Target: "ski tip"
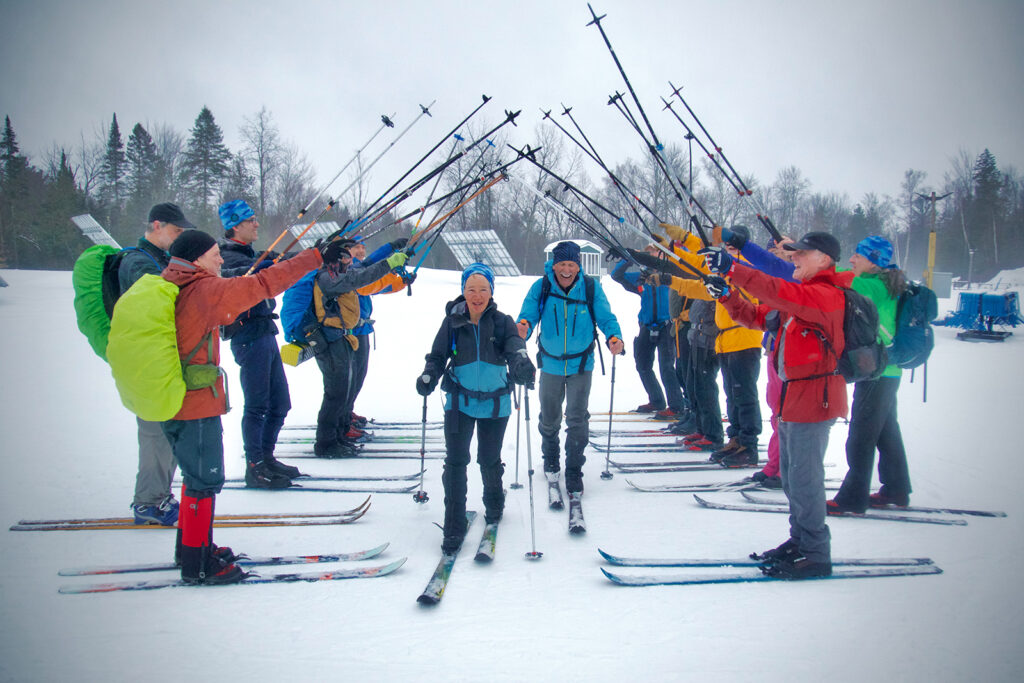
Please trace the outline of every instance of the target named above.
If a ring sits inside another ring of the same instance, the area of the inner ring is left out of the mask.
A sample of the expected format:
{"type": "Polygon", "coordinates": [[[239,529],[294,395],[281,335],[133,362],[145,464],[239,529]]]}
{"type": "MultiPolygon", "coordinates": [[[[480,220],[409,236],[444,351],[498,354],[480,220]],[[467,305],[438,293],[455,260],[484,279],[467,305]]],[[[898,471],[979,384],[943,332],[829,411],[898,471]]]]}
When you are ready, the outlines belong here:
{"type": "Polygon", "coordinates": [[[431,606],[438,604],[441,596],[437,596],[426,594],[421,594],[417,599],[417,601],[420,605],[431,606]]]}
{"type": "Polygon", "coordinates": [[[476,554],[474,558],[475,562],[484,564],[493,562],[494,558],[490,555],[486,553],[481,552],[476,554]]]}
{"type": "Polygon", "coordinates": [[[609,562],[614,563],[617,561],[617,557],[608,553],[602,549],[598,547],[598,551],[602,558],[609,562]]]}
{"type": "Polygon", "coordinates": [[[612,582],[618,585],[624,585],[623,580],[618,575],[611,572],[602,567],[601,566],[601,571],[605,576],[608,579],[612,582]]]}

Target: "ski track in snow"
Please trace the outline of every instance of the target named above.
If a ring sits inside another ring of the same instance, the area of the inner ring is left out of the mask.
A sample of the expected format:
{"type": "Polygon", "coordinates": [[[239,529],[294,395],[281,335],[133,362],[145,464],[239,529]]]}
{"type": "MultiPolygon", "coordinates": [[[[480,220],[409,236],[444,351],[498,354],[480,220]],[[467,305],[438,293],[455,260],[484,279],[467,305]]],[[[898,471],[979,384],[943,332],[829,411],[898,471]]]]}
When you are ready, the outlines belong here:
{"type": "MultiPolygon", "coordinates": [[[[642,494],[627,487],[623,473],[603,482],[604,454],[588,449],[583,503],[588,534],[571,538],[566,531],[568,511],[548,511],[536,427],[538,400],[531,396],[536,542],[542,560],[524,559],[530,548],[529,489],[509,490],[494,563],[477,564],[472,557],[484,525],[476,520],[440,605],[425,609],[415,603],[438,560],[443,506],[440,460],[427,461],[427,504],[417,505],[410,495],[374,495],[368,515],[353,525],[283,529],[219,529],[214,538],[238,550],[271,555],[355,550],[391,542],[377,563],[410,558],[396,574],[382,578],[295,585],[217,587],[101,595],[58,595],[57,587],[90,577],[57,577],[60,567],[164,560],[170,557],[174,533],[91,532],[1,533],[0,586],[5,629],[0,644],[0,681],[163,681],[221,671],[238,680],[664,680],[802,680],[859,681],[882,672],[890,681],[1016,680],[1024,663],[1024,606],[1016,575],[1024,559],[1024,470],[1016,428],[1024,401],[1024,330],[1000,344],[958,342],[955,329],[937,328],[937,346],[928,367],[928,402],[921,402],[922,372],[899,389],[901,424],[909,454],[915,504],[1006,510],[1008,519],[971,518],[966,528],[882,524],[853,519],[829,519],[835,556],[931,556],[946,572],[940,576],[849,581],[694,587],[617,588],[602,576],[597,548],[632,556],[737,556],[775,546],[787,536],[786,516],[703,510],[686,494],[642,494]]],[[[121,406],[108,371],[75,326],[69,272],[2,271],[10,286],[0,291],[0,378],[5,398],[0,417],[4,468],[0,521],[8,526],[24,518],[124,515],[129,511],[137,460],[134,418],[121,406]]],[[[357,412],[384,420],[420,420],[421,403],[412,386],[448,301],[458,294],[459,272],[421,270],[413,295],[375,296],[376,346],[357,412]]],[[[225,491],[218,499],[218,512],[320,511],[353,507],[365,497],[355,494],[225,491]]],[[[293,405],[289,424],[314,423],[323,389],[315,363],[287,369],[293,405]]],[[[224,418],[226,474],[243,475],[239,422],[243,405],[236,367],[226,344],[221,347],[235,409],[224,418]]],[[[359,475],[410,472],[414,461],[293,461],[309,474],[359,475]]],[[[639,300],[605,277],[603,282],[631,353],[639,300]]],[[[627,410],[646,400],[628,355],[617,367],[615,409],[627,410]]],[[[732,481],[750,473],[742,470],[629,476],[641,483],[732,481]]],[[[533,277],[499,278],[494,296],[501,310],[514,316],[533,277]]],[[[828,451],[829,477],[845,474],[845,423],[834,427],[828,451]]],[[[514,412],[503,448],[506,487],[516,479],[514,412]]],[[[591,412],[608,410],[609,382],[596,365],[591,412]]],[[[470,465],[468,507],[482,512],[480,473],[470,465]]],[[[519,452],[519,482],[527,485],[525,432],[519,452]]],[[[442,417],[440,392],[430,397],[428,420],[442,417]]],[[[737,493],[716,493],[714,499],[739,500],[737,493]]],[[[941,314],[956,303],[941,299],[941,314]]]]}

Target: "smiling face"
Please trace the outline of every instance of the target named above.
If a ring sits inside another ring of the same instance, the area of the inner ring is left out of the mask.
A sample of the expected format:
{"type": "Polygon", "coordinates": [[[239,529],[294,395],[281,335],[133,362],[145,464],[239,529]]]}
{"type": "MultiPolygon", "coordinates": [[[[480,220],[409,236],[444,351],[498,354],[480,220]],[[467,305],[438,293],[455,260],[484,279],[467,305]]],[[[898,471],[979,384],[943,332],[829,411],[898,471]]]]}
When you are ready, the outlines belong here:
{"type": "Polygon", "coordinates": [[[349,250],[353,258],[360,260],[360,261],[365,260],[366,256],[366,248],[365,244],[361,243],[356,243],[349,247],[349,250]]]}
{"type": "Polygon", "coordinates": [[[809,280],[821,271],[832,265],[832,259],[824,253],[815,249],[809,250],[798,250],[792,251],[792,261],[795,267],[793,277],[801,282],[809,280]]]}
{"type": "Polygon", "coordinates": [[[259,224],[256,218],[252,217],[237,224],[234,228],[236,240],[245,244],[253,244],[256,240],[258,236],[258,230],[259,224]]]}
{"type": "Polygon", "coordinates": [[[486,277],[479,274],[473,274],[468,277],[463,289],[463,293],[471,319],[475,320],[479,318],[482,314],[491,300],[492,292],[491,287],[486,277]]]}
{"type": "Polygon", "coordinates": [[[574,282],[579,272],[580,268],[579,264],[574,261],[560,261],[553,264],[553,269],[558,283],[562,288],[567,290],[574,282]]]}

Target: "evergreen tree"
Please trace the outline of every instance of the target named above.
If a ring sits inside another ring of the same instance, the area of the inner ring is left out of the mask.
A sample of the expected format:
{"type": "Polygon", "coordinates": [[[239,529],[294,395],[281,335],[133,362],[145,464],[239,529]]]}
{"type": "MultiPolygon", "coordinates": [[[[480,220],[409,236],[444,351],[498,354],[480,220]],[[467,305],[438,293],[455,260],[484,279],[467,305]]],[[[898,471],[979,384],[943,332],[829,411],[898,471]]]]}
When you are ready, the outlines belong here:
{"type": "Polygon", "coordinates": [[[162,187],[166,176],[157,147],[149,133],[141,124],[136,124],[129,138],[125,153],[126,161],[126,181],[128,196],[125,214],[134,225],[144,220],[149,207],[161,200],[156,199],[164,194],[166,188],[162,187]]]}
{"type": "Polygon", "coordinates": [[[219,203],[223,203],[231,200],[238,199],[244,200],[252,206],[259,206],[255,194],[255,178],[250,172],[242,155],[234,155],[231,160],[230,169],[224,179],[221,189],[219,203]]]}
{"type": "Polygon", "coordinates": [[[187,204],[192,208],[208,223],[214,219],[215,211],[211,204],[216,201],[219,190],[230,169],[231,154],[223,143],[223,133],[215,121],[212,113],[205,105],[196,119],[180,165],[180,180],[187,199],[187,204]]]}
{"type": "Polygon", "coordinates": [[[101,174],[101,197],[109,211],[115,210],[119,212],[122,207],[127,193],[125,179],[127,168],[124,146],[115,113],[110,126],[101,174]]]}
{"type": "Polygon", "coordinates": [[[1000,263],[999,226],[1001,215],[1001,204],[1002,176],[997,166],[995,156],[986,148],[975,161],[973,172],[974,190],[974,201],[969,217],[972,241],[978,248],[975,265],[981,275],[987,277],[995,274],[1000,263]]]}
{"type": "Polygon", "coordinates": [[[21,155],[14,130],[8,115],[0,142],[0,266],[9,267],[21,267],[18,237],[25,210],[28,204],[28,187],[31,168],[26,157],[21,155]]]}

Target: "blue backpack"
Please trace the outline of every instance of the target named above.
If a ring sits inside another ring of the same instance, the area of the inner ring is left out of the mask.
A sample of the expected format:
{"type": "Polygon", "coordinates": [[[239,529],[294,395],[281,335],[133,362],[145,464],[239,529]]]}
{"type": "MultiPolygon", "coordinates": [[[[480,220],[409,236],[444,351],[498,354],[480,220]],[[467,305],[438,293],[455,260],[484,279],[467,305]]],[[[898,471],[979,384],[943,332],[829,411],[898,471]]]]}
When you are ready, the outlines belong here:
{"type": "Polygon", "coordinates": [[[887,348],[889,362],[905,369],[916,368],[926,362],[934,346],[934,332],[931,323],[938,315],[937,295],[925,285],[911,282],[901,296],[897,305],[896,331],[891,346],[887,348]]]}
{"type": "Polygon", "coordinates": [[[307,333],[309,326],[316,322],[313,306],[314,281],[318,271],[314,270],[300,279],[285,292],[283,296],[280,318],[285,338],[290,343],[307,343],[307,333]]]}

